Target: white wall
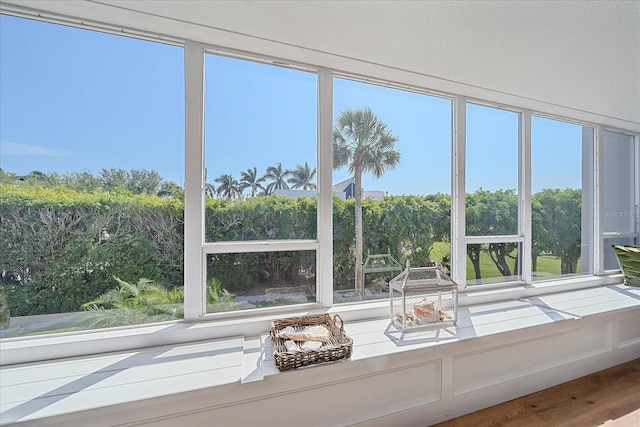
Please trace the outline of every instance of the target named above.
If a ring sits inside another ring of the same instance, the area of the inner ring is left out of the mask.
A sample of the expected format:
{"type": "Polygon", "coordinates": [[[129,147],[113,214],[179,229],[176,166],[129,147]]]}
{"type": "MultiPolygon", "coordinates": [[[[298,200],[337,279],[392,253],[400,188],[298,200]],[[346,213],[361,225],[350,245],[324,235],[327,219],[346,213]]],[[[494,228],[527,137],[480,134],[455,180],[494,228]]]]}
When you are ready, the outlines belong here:
{"type": "Polygon", "coordinates": [[[213,2],[187,1],[183,2],[126,0],[108,1],[10,0],[2,3],[4,9],[19,5],[125,28],[132,28],[305,62],[456,93],[578,118],[589,118],[589,114],[599,114],[598,122],[640,131],[640,1],[423,1],[217,1],[213,2]]]}

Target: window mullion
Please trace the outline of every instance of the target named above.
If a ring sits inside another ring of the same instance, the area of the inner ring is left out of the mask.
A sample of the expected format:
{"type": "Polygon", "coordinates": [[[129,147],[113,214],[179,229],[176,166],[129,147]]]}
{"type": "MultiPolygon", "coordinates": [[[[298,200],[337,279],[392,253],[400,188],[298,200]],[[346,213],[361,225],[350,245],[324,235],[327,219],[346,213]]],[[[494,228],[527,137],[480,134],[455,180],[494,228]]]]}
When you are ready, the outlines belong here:
{"type": "Polygon", "coordinates": [[[519,234],[524,237],[520,259],[522,279],[526,283],[532,283],[532,232],[531,179],[531,112],[525,109],[520,116],[520,145],[519,174],[520,174],[519,187],[520,204],[519,211],[519,234]]]}
{"type": "Polygon", "coordinates": [[[451,216],[452,266],[452,278],[463,289],[466,285],[466,265],[465,214],[465,173],[466,151],[466,98],[458,96],[453,99],[453,108],[452,133],[453,137],[452,146],[452,183],[451,216]]]}
{"type": "Polygon", "coordinates": [[[594,160],[594,195],[593,193],[594,201],[593,211],[594,219],[594,246],[592,251],[594,258],[594,273],[601,274],[604,270],[604,238],[602,233],[601,218],[601,190],[603,182],[602,172],[603,162],[603,126],[595,126],[594,160]]]}
{"type": "Polygon", "coordinates": [[[194,42],[187,42],[184,49],[185,59],[185,200],[184,245],[185,249],[184,264],[184,320],[189,321],[199,320],[206,311],[204,279],[205,275],[205,257],[202,252],[202,247],[204,240],[204,140],[203,136],[204,98],[204,47],[194,42]]]}
{"type": "Polygon", "coordinates": [[[319,300],[323,306],[331,306],[333,302],[333,222],[332,207],[333,193],[332,189],[333,157],[333,76],[330,69],[319,69],[318,78],[318,177],[317,237],[319,241],[319,248],[317,252],[317,273],[316,286],[319,300]]]}

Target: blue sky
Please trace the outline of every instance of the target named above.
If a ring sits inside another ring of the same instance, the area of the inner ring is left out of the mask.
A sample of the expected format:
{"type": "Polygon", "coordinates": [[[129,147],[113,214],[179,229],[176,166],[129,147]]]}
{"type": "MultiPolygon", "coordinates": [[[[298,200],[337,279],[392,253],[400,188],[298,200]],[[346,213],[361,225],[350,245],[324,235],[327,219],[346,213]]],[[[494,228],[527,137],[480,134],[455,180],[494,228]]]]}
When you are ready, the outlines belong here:
{"type": "MultiPolygon", "coordinates": [[[[149,169],[157,171],[164,179],[183,184],[184,174],[184,122],[183,55],[182,48],[3,16],[0,21],[0,165],[5,171],[24,174],[34,170],[64,173],[89,171],[97,175],[102,168],[149,169]]],[[[316,167],[316,76],[312,73],[208,55],[205,60],[205,163],[210,183],[219,175],[229,173],[240,180],[240,172],[255,166],[260,174],[277,162],[290,169],[307,161],[311,167],[316,167]]],[[[364,190],[379,190],[394,194],[450,193],[451,103],[445,99],[336,78],[334,82],[334,117],[345,109],[370,107],[398,138],[397,149],[401,154],[401,164],[378,179],[367,174],[363,179],[364,190]]],[[[517,185],[517,114],[470,104],[467,111],[467,190],[513,188],[517,185]]],[[[532,123],[533,146],[532,150],[533,192],[543,188],[580,187],[581,126],[537,118],[532,123]]],[[[336,170],[334,183],[349,177],[347,170],[336,170]]]]}

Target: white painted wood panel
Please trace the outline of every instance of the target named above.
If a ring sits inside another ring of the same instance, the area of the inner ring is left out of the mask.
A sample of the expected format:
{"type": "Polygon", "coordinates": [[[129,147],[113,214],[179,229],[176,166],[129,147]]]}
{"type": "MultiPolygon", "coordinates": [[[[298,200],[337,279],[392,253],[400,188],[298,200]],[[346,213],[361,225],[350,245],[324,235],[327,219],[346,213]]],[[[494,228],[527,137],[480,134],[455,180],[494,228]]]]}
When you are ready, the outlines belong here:
{"type": "Polygon", "coordinates": [[[178,414],[170,419],[154,419],[147,424],[137,424],[158,426],[193,425],[250,426],[323,426],[338,425],[350,425],[388,414],[391,407],[395,412],[439,401],[441,397],[440,361],[436,361],[400,369],[391,369],[383,373],[373,374],[356,378],[346,378],[324,386],[304,388],[304,383],[299,383],[300,388],[288,393],[281,393],[269,399],[255,399],[240,402],[236,405],[222,407],[195,413],[178,414]]]}
{"type": "Polygon", "coordinates": [[[612,347],[612,335],[610,322],[595,327],[579,329],[573,331],[476,352],[454,356],[454,395],[459,395],[531,375],[563,364],[567,364],[574,361],[610,351],[612,347]]]}
{"type": "MultiPolygon", "coordinates": [[[[633,316],[624,318],[619,321],[618,338],[618,347],[638,346],[640,347],[640,314],[638,314],[633,316]]],[[[639,348],[638,355],[640,358],[640,350],[639,348]]]]}
{"type": "Polygon", "coordinates": [[[244,338],[239,338],[142,349],[138,351],[25,365],[0,369],[0,392],[3,400],[0,406],[0,423],[41,418],[83,410],[121,404],[136,400],[149,399],[171,394],[234,383],[240,380],[242,372],[242,355],[244,338]]]}
{"type": "Polygon", "coordinates": [[[541,307],[524,300],[461,307],[458,325],[448,328],[416,331],[404,334],[389,325],[389,318],[347,323],[344,327],[355,342],[352,360],[280,373],[275,367],[268,335],[141,349],[135,352],[125,352],[18,366],[7,366],[0,369],[1,423],[27,419],[30,425],[91,426],[109,425],[220,425],[224,426],[277,425],[292,419],[296,425],[428,425],[569,380],[640,356],[640,310],[638,290],[622,287],[608,287],[548,296],[541,307]],[[591,314],[580,319],[553,309],[553,304],[576,310],[586,307],[591,314]],[[588,308],[606,299],[608,308],[603,311],[588,308]],[[312,401],[323,402],[319,407],[308,405],[312,401]]]}

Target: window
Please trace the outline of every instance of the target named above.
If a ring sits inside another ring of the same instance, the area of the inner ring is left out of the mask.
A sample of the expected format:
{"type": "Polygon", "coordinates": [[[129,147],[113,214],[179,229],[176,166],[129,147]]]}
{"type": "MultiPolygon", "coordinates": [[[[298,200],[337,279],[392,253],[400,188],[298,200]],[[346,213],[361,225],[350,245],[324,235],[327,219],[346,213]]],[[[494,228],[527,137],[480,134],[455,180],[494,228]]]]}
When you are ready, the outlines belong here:
{"type": "Polygon", "coordinates": [[[466,109],[466,177],[465,216],[466,220],[467,284],[471,285],[520,280],[523,236],[520,230],[521,214],[518,205],[518,197],[520,193],[519,173],[520,169],[520,114],[514,112],[468,103],[466,109]]]}
{"type": "Polygon", "coordinates": [[[318,75],[314,72],[206,53],[205,58],[205,109],[204,117],[205,139],[205,235],[207,312],[230,311],[316,302],[316,251],[307,249],[317,247],[317,111],[318,75]],[[286,250],[277,244],[284,244],[295,250],[286,250]]]}
{"type": "Polygon", "coordinates": [[[602,148],[602,174],[603,178],[601,196],[601,226],[603,241],[603,270],[615,270],[619,268],[616,257],[611,247],[613,245],[638,245],[638,224],[640,217],[638,206],[638,151],[634,136],[612,131],[604,130],[602,148]]]}
{"type": "Polygon", "coordinates": [[[534,116],[531,123],[532,217],[532,280],[540,280],[592,273],[593,229],[593,201],[594,165],[593,160],[594,138],[594,128],[534,116]]]}
{"type": "MultiPolygon", "coordinates": [[[[4,16],[0,17],[1,73],[0,242],[8,242],[0,253],[3,290],[11,309],[12,321],[1,337],[175,320],[249,319],[252,314],[285,314],[371,300],[379,302],[352,308],[363,318],[383,306],[388,283],[408,262],[421,267],[438,259],[468,291],[527,284],[537,281],[615,272],[617,268],[610,246],[616,243],[639,243],[638,134],[603,129],[599,124],[580,124],[513,106],[499,108],[488,101],[473,100],[319,67],[228,51],[188,40],[180,47],[4,16]],[[377,143],[359,147],[354,136],[364,134],[377,143]],[[362,133],[362,123],[379,123],[362,133]]],[[[206,324],[221,337],[241,321],[206,324]]]]}
{"type": "Polygon", "coordinates": [[[407,262],[414,266],[427,266],[436,260],[450,267],[451,117],[452,104],[451,100],[399,89],[361,82],[344,78],[334,78],[333,226],[333,243],[334,299],[335,303],[388,298],[387,282],[401,272],[407,262]]]}
{"type": "Polygon", "coordinates": [[[178,319],[182,316],[183,264],[183,220],[182,191],[184,155],[183,50],[177,47],[1,15],[0,20],[1,77],[0,105],[1,117],[0,226],[2,285],[12,315],[8,329],[0,331],[1,337],[21,336],[178,319]]]}

